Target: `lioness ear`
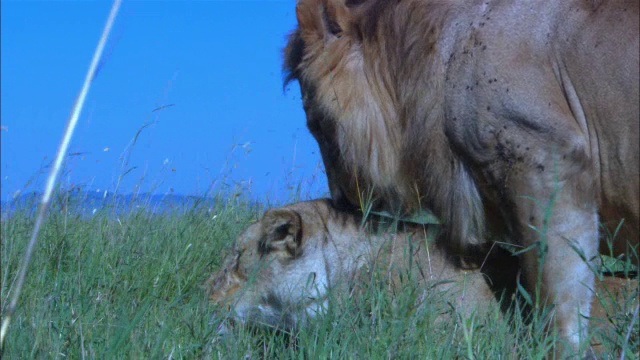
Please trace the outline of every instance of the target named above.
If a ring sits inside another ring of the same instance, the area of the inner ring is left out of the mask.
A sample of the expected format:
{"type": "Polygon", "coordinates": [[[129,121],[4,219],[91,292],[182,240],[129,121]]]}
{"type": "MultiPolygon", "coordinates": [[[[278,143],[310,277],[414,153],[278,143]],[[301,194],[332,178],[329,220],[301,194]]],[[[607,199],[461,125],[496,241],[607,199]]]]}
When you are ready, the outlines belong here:
{"type": "Polygon", "coordinates": [[[299,0],[297,4],[296,11],[299,27],[303,39],[308,46],[319,41],[324,41],[333,36],[341,36],[342,33],[350,29],[352,22],[352,15],[344,0],[299,0]]]}
{"type": "Polygon", "coordinates": [[[263,245],[265,249],[274,250],[283,250],[295,257],[300,255],[301,251],[300,247],[301,239],[302,221],[300,215],[296,211],[288,209],[274,209],[266,212],[262,220],[266,236],[263,240],[263,245]]]}

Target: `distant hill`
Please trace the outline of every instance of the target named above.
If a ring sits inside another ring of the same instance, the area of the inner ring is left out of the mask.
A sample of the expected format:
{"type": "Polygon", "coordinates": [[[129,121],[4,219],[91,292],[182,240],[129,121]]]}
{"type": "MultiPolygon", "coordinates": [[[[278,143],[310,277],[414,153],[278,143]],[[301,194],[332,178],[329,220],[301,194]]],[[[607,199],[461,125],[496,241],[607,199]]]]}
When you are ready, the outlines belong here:
{"type": "MultiPolygon", "coordinates": [[[[65,209],[73,213],[78,213],[82,215],[91,215],[99,211],[112,211],[117,214],[135,211],[142,211],[154,213],[180,212],[198,208],[213,208],[219,200],[210,197],[188,196],[176,194],[152,194],[148,193],[136,194],[114,194],[99,192],[69,191],[54,195],[51,206],[52,210],[60,210],[65,209]]],[[[23,193],[10,201],[2,201],[1,205],[3,218],[17,211],[35,212],[42,195],[38,192],[23,193]]]]}

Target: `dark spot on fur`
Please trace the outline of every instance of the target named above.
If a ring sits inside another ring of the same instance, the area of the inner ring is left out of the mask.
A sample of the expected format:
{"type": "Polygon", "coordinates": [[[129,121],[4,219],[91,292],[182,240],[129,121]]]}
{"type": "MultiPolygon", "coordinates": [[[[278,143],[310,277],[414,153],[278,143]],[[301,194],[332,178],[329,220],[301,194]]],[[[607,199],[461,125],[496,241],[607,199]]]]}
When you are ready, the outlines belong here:
{"type": "MultiPolygon", "coordinates": [[[[258,248],[257,248],[259,256],[261,257],[267,254],[271,251],[271,248],[268,246],[267,241],[266,239],[260,239],[262,240],[258,241],[258,248]]],[[[241,254],[241,251],[238,256],[239,258],[241,254]]]]}
{"type": "Polygon", "coordinates": [[[338,37],[340,37],[343,30],[340,26],[334,19],[330,17],[326,10],[323,14],[325,23],[327,26],[330,33],[338,37]]]}
{"type": "Polygon", "coordinates": [[[488,105],[486,109],[488,110],[486,111],[491,111],[491,107],[489,106],[488,105]]]}
{"type": "Polygon", "coordinates": [[[538,171],[543,172],[545,169],[546,168],[542,165],[540,164],[539,163],[536,167],[538,171]]]}
{"type": "Polygon", "coordinates": [[[532,215],[529,219],[529,222],[532,223],[535,221],[535,217],[533,216],[532,215]]]}
{"type": "Polygon", "coordinates": [[[262,303],[266,305],[269,305],[278,311],[282,311],[283,309],[283,304],[278,295],[273,292],[270,291],[267,295],[262,297],[262,303]]]}

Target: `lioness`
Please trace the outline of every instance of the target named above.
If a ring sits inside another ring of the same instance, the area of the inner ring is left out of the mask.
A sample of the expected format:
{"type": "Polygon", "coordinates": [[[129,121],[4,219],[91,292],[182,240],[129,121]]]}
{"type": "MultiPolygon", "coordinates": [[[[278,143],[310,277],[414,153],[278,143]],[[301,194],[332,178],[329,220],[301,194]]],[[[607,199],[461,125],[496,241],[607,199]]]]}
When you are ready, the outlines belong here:
{"type": "Polygon", "coordinates": [[[334,204],[351,209],[359,207],[361,198],[372,196],[376,208],[408,214],[422,207],[430,209],[445,223],[440,241],[454,253],[478,252],[489,239],[508,241],[522,249],[521,268],[526,288],[534,295],[542,282],[537,298],[554,305],[556,327],[574,349],[585,336],[592,301],[593,267],[597,266],[598,250],[617,256],[638,245],[640,227],[639,94],[639,0],[496,1],[490,0],[452,1],[420,0],[298,0],[297,9],[298,28],[291,35],[284,55],[288,81],[299,80],[309,129],[319,143],[334,204]],[[608,235],[615,234],[611,250],[599,240],[599,221],[608,235]]]}
{"type": "MultiPolygon", "coordinates": [[[[377,230],[367,230],[362,227],[362,217],[356,213],[339,211],[332,207],[330,200],[324,199],[298,203],[267,211],[261,220],[249,226],[238,238],[231,253],[227,257],[221,270],[209,278],[207,289],[211,300],[215,303],[231,305],[233,317],[237,320],[269,325],[280,328],[293,328],[304,325],[308,317],[313,317],[327,307],[327,294],[330,289],[343,288],[347,289],[357,286],[358,274],[379,264],[383,264],[392,278],[406,269],[413,271],[422,282],[442,283],[437,287],[457,295],[456,300],[461,309],[471,309],[497,303],[490,282],[498,293],[508,282],[498,276],[491,282],[486,272],[464,270],[435,246],[430,246],[417,228],[401,233],[377,230]],[[411,257],[412,263],[406,264],[411,257]]],[[[378,223],[378,228],[391,228],[387,225],[378,223]]]]}
{"type": "MultiPolygon", "coordinates": [[[[427,242],[422,226],[412,227],[400,232],[382,230],[394,229],[373,219],[363,226],[362,217],[352,212],[344,212],[334,209],[329,200],[314,200],[267,211],[261,220],[251,225],[241,234],[220,270],[208,280],[206,288],[212,302],[230,307],[232,318],[237,321],[264,325],[287,330],[304,326],[309,317],[313,317],[327,309],[328,291],[334,291],[334,295],[349,294],[362,283],[370,283],[370,273],[383,268],[390,285],[399,284],[396,277],[412,272],[420,283],[425,292],[441,292],[452,299],[456,313],[462,316],[469,316],[498,305],[496,298],[504,298],[503,309],[510,304],[510,295],[515,285],[514,262],[501,261],[498,267],[466,270],[435,245],[427,242]],[[377,229],[371,229],[372,224],[378,224],[377,229]]],[[[602,302],[611,301],[624,286],[633,286],[635,281],[625,283],[609,278],[604,287],[598,288],[598,294],[602,294],[602,302]]],[[[610,306],[595,307],[599,324],[608,323],[605,309],[610,306]]],[[[223,324],[222,330],[227,331],[223,324]]]]}

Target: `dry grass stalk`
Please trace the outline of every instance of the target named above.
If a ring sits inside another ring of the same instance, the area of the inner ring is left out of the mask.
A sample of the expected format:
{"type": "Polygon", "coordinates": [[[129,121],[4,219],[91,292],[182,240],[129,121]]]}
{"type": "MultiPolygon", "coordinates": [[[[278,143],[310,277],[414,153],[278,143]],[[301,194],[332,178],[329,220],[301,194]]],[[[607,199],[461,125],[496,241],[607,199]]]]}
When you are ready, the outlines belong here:
{"type": "Polygon", "coordinates": [[[121,0],[115,0],[92,60],[81,90],[74,105],[61,143],[56,156],[54,164],[48,177],[46,187],[39,206],[35,224],[30,241],[24,256],[13,293],[9,304],[5,309],[1,328],[0,329],[0,352],[3,348],[3,343],[9,327],[12,316],[15,312],[19,298],[33,253],[37,242],[38,236],[50,204],[51,196],[59,175],[65,155],[66,154],[85,101],[91,85],[95,77],[104,48],[121,4],[121,0]]]}

